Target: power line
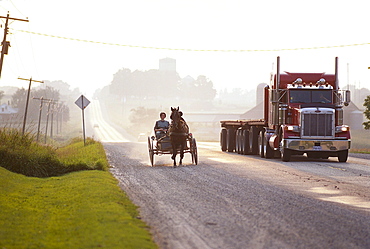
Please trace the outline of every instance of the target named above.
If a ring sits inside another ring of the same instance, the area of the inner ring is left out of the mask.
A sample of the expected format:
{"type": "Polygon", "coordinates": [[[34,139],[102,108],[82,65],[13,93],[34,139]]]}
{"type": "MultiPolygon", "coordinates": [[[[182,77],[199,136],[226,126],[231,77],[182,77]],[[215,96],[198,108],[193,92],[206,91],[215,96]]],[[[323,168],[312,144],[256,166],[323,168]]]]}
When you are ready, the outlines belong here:
{"type": "Polygon", "coordinates": [[[101,44],[106,45],[119,46],[133,48],[149,49],[164,50],[180,51],[197,52],[253,52],[273,52],[284,51],[307,50],[326,49],[335,48],[339,48],[350,47],[370,45],[370,42],[365,43],[349,44],[338,45],[320,46],[311,47],[291,48],[266,49],[231,49],[227,50],[223,49],[202,49],[180,48],[176,48],[145,46],[134,45],[114,43],[96,41],[67,37],[54,35],[35,32],[31,31],[21,30],[15,30],[17,31],[36,35],[56,38],[61,39],[76,41],[90,43],[101,44]]]}

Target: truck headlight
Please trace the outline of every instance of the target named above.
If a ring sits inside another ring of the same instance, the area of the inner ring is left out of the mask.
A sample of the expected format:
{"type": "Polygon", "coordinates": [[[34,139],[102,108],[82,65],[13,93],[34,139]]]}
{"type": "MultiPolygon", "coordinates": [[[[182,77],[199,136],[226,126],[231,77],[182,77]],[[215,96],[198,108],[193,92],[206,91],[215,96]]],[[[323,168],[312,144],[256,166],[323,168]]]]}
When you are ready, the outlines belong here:
{"type": "Polygon", "coordinates": [[[293,125],[290,125],[286,126],[286,128],[287,131],[295,132],[299,132],[300,131],[300,127],[298,126],[293,125]]]}
{"type": "Polygon", "coordinates": [[[349,130],[349,126],[344,125],[342,126],[336,126],[336,133],[344,132],[348,132],[349,130]]]}

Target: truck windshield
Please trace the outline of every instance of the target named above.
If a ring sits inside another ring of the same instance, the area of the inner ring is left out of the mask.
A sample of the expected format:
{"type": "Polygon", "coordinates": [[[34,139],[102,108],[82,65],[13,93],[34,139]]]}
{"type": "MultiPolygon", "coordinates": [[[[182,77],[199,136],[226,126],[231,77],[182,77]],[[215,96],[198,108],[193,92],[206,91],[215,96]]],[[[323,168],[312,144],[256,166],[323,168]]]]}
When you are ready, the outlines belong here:
{"type": "Polygon", "coordinates": [[[290,96],[289,94],[290,103],[332,103],[332,94],[331,90],[290,90],[290,96]]]}

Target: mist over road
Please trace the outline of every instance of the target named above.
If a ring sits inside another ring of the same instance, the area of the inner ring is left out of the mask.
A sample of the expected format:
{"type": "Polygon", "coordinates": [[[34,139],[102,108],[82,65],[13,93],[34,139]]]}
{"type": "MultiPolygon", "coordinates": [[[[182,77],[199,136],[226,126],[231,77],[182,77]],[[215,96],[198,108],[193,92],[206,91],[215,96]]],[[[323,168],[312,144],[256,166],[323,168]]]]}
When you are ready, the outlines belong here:
{"type": "Polygon", "coordinates": [[[199,165],[192,165],[190,154],[185,155],[183,167],[173,168],[170,155],[154,156],[155,167],[150,167],[147,143],[132,142],[124,137],[113,135],[108,139],[112,131],[110,124],[101,122],[96,114],[99,129],[104,127],[106,140],[102,140],[109,160],[112,167],[111,172],[119,181],[120,186],[140,209],[141,218],[149,225],[155,241],[162,248],[370,248],[370,164],[369,160],[350,157],[347,163],[338,163],[336,158],[324,160],[309,160],[305,157],[294,157],[291,162],[283,162],[279,160],[263,159],[256,156],[245,156],[232,153],[221,152],[218,143],[198,143],[199,165]]]}

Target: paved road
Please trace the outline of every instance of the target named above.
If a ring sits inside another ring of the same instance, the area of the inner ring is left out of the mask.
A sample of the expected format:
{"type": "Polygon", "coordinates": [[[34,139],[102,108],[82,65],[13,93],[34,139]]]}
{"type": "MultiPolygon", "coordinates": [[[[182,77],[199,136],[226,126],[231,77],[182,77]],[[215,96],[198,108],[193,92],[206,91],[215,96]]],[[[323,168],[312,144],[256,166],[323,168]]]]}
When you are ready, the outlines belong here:
{"type": "MultiPolygon", "coordinates": [[[[102,132],[103,143],[112,167],[111,171],[119,181],[121,187],[140,208],[141,218],[149,225],[155,241],[162,248],[347,248],[370,248],[370,162],[366,159],[350,157],[348,163],[338,163],[336,158],[325,160],[309,160],[305,157],[296,157],[290,162],[262,159],[256,156],[245,156],[220,151],[218,143],[198,143],[199,162],[197,166],[191,165],[191,159],[188,153],[184,159],[185,165],[177,168],[171,168],[172,163],[169,155],[155,156],[155,167],[150,167],[146,143],[129,142],[124,138],[114,142],[115,136],[105,140],[102,132]]],[[[114,127],[104,124],[104,128],[113,132],[114,127]]]]}
{"type": "Polygon", "coordinates": [[[244,156],[221,152],[215,148],[217,144],[201,143],[199,148],[200,162],[197,166],[191,165],[190,154],[185,159],[185,166],[172,169],[170,156],[166,155],[156,158],[156,166],[150,168],[146,143],[104,143],[112,167],[112,173],[119,179],[121,187],[140,208],[141,215],[151,228],[155,241],[163,248],[370,248],[370,193],[369,188],[370,166],[364,162],[339,163],[334,160],[323,160],[309,161],[305,158],[296,158],[293,162],[285,163],[278,160],[267,160],[252,156],[244,156]]]}

